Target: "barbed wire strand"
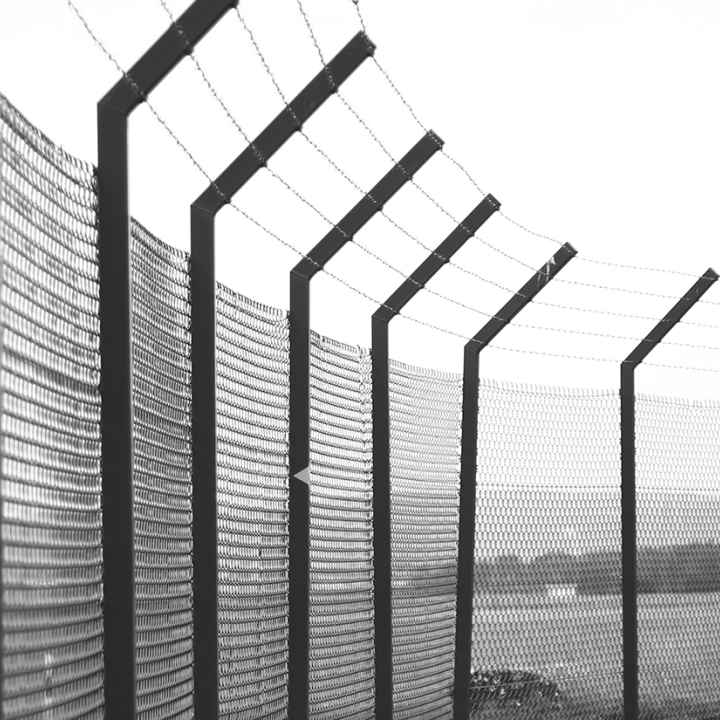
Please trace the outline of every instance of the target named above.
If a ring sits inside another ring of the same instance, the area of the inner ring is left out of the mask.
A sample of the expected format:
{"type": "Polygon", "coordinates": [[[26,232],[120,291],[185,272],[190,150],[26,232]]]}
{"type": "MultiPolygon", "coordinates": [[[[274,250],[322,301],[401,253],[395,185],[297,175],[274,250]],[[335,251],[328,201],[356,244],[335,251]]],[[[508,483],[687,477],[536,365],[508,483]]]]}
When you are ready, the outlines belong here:
{"type": "MultiPolygon", "coordinates": [[[[461,272],[508,293],[524,298],[523,294],[478,273],[444,256],[424,243],[397,222],[382,208],[378,211],[394,227],[404,235],[435,257],[461,272]]],[[[248,37],[265,71],[279,96],[288,110],[294,114],[291,106],[268,62],[252,30],[247,23],[240,10],[239,5],[235,7],[237,17],[248,37]]],[[[562,310],[613,316],[629,319],[656,320],[653,316],[642,315],[556,303],[535,299],[536,304],[562,310]]],[[[299,132],[304,138],[346,182],[359,192],[366,195],[374,204],[379,205],[370,192],[365,192],[362,187],[328,155],[324,149],[301,128],[299,132]]],[[[418,125],[427,132],[431,132],[417,119],[414,111],[401,94],[398,88],[394,88],[415,118],[418,125]]],[[[684,324],[707,329],[720,329],[720,325],[705,324],[685,321],[684,324]]],[[[482,194],[485,194],[461,164],[448,156],[448,158],[464,172],[482,194]]],[[[360,14],[362,31],[366,33],[366,26],[360,14]]],[[[618,267],[635,267],[613,263],[605,264],[618,267]]],[[[694,277],[698,276],[688,273],[677,273],[685,276],[694,277]]],[[[394,86],[393,79],[386,75],[389,83],[394,86]]],[[[305,14],[305,23],[308,24],[309,20],[305,14]]],[[[322,61],[324,55],[318,49],[322,61]]],[[[672,300],[675,296],[663,296],[672,300]]],[[[621,338],[631,340],[640,338],[621,338]]],[[[381,71],[385,74],[384,69],[380,66],[381,71]]],[[[358,0],[352,0],[356,5],[358,0]]],[[[585,284],[590,287],[597,286],[585,284]]],[[[168,13],[172,20],[172,15],[168,13]]]]}
{"type": "MultiPolygon", "coordinates": [[[[350,103],[342,92],[338,91],[336,95],[340,101],[386,156],[394,163],[404,170],[382,140],[369,124],[359,113],[355,107],[350,103]]],[[[302,0],[295,0],[321,63],[331,82],[335,84],[325,58],[325,54],[320,45],[313,26],[306,11],[302,0]]],[[[406,173],[411,184],[435,207],[455,224],[469,233],[468,229],[434,197],[406,173]]],[[[485,245],[494,252],[507,259],[528,269],[533,269],[533,267],[521,259],[499,248],[480,236],[475,234],[478,241],[485,245]]],[[[425,132],[429,132],[428,128],[423,128],[425,132]]],[[[487,194],[480,190],[481,195],[487,194]]],[[[438,150],[442,152],[441,145],[438,150]]]]}
{"type": "MultiPolygon", "coordinates": [[[[557,282],[565,284],[588,287],[595,289],[630,294],[640,296],[674,298],[674,296],[667,296],[638,289],[591,283],[563,278],[557,278],[557,282]]],[[[385,154],[395,162],[395,158],[389,152],[380,138],[339,91],[337,95],[341,101],[385,154]]],[[[322,64],[332,81],[330,72],[326,65],[324,54],[320,46],[316,34],[303,4],[303,0],[295,0],[322,64]]],[[[477,240],[505,258],[531,270],[533,267],[517,257],[500,249],[479,235],[475,234],[477,240]]],[[[410,182],[424,195],[443,213],[456,223],[463,227],[459,221],[422,188],[413,181],[410,182]]],[[[701,304],[720,306],[720,301],[714,301],[700,300],[701,304]]],[[[512,221],[520,227],[525,227],[516,221],[512,221]]],[[[358,9],[360,4],[352,0],[358,9]]],[[[563,244],[558,241],[554,240],[555,244],[563,244]]],[[[506,218],[501,209],[499,213],[506,218]]],[[[688,276],[697,277],[696,275],[688,274],[688,276]]],[[[426,128],[421,122],[420,127],[426,128]]],[[[462,167],[456,160],[457,166],[462,167]]],[[[478,184],[474,183],[479,190],[478,184]]],[[[440,148],[441,153],[444,148],[440,148]]],[[[393,84],[397,91],[397,87],[393,84]]]]}
{"type": "MultiPolygon", "coordinates": [[[[323,267],[312,258],[306,255],[291,243],[280,236],[227,198],[198,160],[161,115],[135,81],[124,69],[94,31],[73,0],[65,1],[98,48],[114,66],[142,102],[146,104],[152,115],[196,169],[210,184],[225,202],[249,222],[295,254],[314,265],[318,270],[324,273],[353,293],[363,298],[375,306],[382,307],[412,323],[462,340],[468,343],[484,344],[457,332],[411,316],[397,310],[384,303],[379,301],[341,277],[323,267]]],[[[591,362],[618,364],[619,360],[612,358],[596,357],[508,347],[494,343],[491,348],[505,352],[591,362]]],[[[720,373],[720,369],[646,363],[652,366],[701,372],[720,373]]]]}
{"type": "MultiPolygon", "coordinates": [[[[356,190],[367,197],[379,208],[378,212],[389,221],[392,226],[429,253],[460,271],[473,277],[484,283],[494,286],[507,292],[514,293],[510,289],[491,279],[487,278],[472,270],[456,263],[422,242],[422,241],[391,217],[369,191],[365,191],[357,182],[330,157],[318,143],[308,136],[303,128],[300,132],[305,139],[336,171],[342,177],[356,190]]],[[[275,75],[272,71],[266,58],[260,47],[252,30],[247,23],[241,13],[238,6],[235,10],[240,23],[246,32],[263,66],[265,71],[286,107],[292,112],[291,106],[275,75]]]]}
{"type": "MultiPolygon", "coordinates": [[[[193,51],[192,46],[184,30],[177,21],[165,0],[158,0],[188,50],[188,55],[201,77],[204,83],[229,120],[241,135],[265,169],[293,195],[316,214],[333,229],[340,233],[346,242],[354,244],[363,252],[398,276],[412,283],[419,289],[423,289],[441,300],[488,318],[493,316],[478,308],[474,308],[443,294],[425,287],[381,256],[368,248],[346,232],[304,195],[270,167],[269,161],[263,155],[229,109],[193,51]]],[[[298,125],[302,124],[276,82],[275,84],[285,105],[298,125]]],[[[433,251],[409,233],[404,232],[428,251],[433,251]]],[[[371,200],[377,207],[381,204],[368,193],[371,200]]],[[[238,9],[238,18],[249,31],[238,9]]],[[[485,280],[499,287],[501,286],[493,281],[485,280]]],[[[265,67],[269,72],[269,68],[265,62],[265,67]]],[[[331,78],[334,87],[336,82],[331,78]]],[[[259,46],[254,43],[258,51],[259,46]]],[[[504,287],[509,292],[514,292],[504,287]]],[[[441,258],[446,262],[447,258],[441,258]]]]}
{"type": "MultiPolygon", "coordinates": [[[[190,42],[184,30],[177,21],[165,0],[158,0],[181,39],[187,45],[189,57],[200,74],[205,84],[227,117],[251,148],[260,161],[279,182],[333,228],[337,230],[347,242],[353,242],[366,254],[399,276],[441,300],[488,319],[494,318],[492,314],[426,287],[359,242],[334,223],[319,209],[302,194],[271,169],[267,161],[224,102],[205,70],[193,52],[190,42]]],[[[265,70],[286,108],[291,114],[299,127],[302,125],[270,67],[251,29],[240,12],[238,4],[235,8],[237,18],[246,32],[265,70]]],[[[567,328],[534,325],[518,322],[513,326],[540,331],[604,338],[619,341],[632,341],[641,342],[642,338],[617,335],[567,328]]],[[[362,189],[315,143],[308,137],[304,130],[299,130],[303,137],[362,194],[362,189]]],[[[446,263],[452,262],[424,244],[420,240],[393,221],[393,225],[426,250],[446,263]]],[[[524,295],[468,270],[472,275],[505,291],[525,299],[524,295]]],[[[666,342],[666,344],[720,351],[720,347],[707,346],[696,346],[691,344],[666,342]]],[[[371,194],[366,194],[378,208],[380,204],[371,194]]],[[[381,211],[382,215],[387,218],[386,212],[381,211]]],[[[330,78],[334,87],[335,80],[330,78]]]]}
{"type": "MultiPolygon", "coordinates": [[[[670,268],[621,263],[583,255],[578,258],[585,262],[611,267],[630,270],[652,272],[687,277],[697,277],[694,273],[670,268]]],[[[420,119],[417,113],[390,74],[374,54],[372,61],[402,104],[419,127],[425,129],[425,125],[420,119]]],[[[537,231],[522,223],[510,216],[501,209],[498,213],[512,224],[526,233],[559,246],[564,243],[551,235],[537,231]]],[[[448,161],[455,165],[476,189],[482,192],[480,186],[463,164],[462,164],[443,147],[441,151],[448,161]]],[[[368,33],[367,24],[361,9],[359,0],[350,0],[354,8],[363,32],[368,33]]]]}

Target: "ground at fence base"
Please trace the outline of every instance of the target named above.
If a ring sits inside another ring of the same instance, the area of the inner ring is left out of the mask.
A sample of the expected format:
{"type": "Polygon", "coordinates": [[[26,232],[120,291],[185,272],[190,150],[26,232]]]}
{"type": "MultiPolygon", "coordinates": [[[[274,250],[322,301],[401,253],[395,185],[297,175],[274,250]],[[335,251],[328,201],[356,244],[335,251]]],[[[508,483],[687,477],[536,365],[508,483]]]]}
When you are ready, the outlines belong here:
{"type": "MultiPolygon", "coordinates": [[[[528,705],[503,704],[495,702],[487,703],[471,712],[468,720],[623,720],[624,716],[622,710],[607,710],[592,704],[574,701],[554,703],[543,699],[528,705]]],[[[672,701],[658,708],[648,707],[642,708],[638,720],[720,720],[720,703],[709,705],[696,705],[682,701],[672,701]]]]}
{"type": "MultiPolygon", "coordinates": [[[[555,682],[536,673],[523,670],[502,669],[489,671],[477,671],[472,674],[470,685],[470,720],[623,720],[624,714],[620,707],[610,708],[606,701],[582,700],[565,696],[555,682]]],[[[660,704],[646,704],[642,707],[638,720],[720,720],[720,702],[708,703],[698,703],[683,699],[670,701],[660,704]]]]}

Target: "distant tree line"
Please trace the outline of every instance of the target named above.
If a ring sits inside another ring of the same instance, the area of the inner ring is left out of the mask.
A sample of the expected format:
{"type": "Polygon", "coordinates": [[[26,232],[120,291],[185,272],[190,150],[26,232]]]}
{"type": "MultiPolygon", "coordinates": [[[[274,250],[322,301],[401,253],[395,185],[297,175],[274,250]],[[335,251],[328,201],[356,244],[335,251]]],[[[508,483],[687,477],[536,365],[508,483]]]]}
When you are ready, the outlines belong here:
{"type": "MultiPolygon", "coordinates": [[[[544,591],[547,584],[566,584],[575,585],[579,594],[619,594],[621,590],[621,557],[619,551],[600,551],[576,555],[558,552],[544,554],[527,561],[512,554],[501,555],[495,559],[475,562],[475,588],[481,592],[496,593],[535,593],[544,591]]],[[[720,545],[712,543],[640,548],[638,552],[638,584],[640,593],[694,593],[720,591],[720,545]]]]}

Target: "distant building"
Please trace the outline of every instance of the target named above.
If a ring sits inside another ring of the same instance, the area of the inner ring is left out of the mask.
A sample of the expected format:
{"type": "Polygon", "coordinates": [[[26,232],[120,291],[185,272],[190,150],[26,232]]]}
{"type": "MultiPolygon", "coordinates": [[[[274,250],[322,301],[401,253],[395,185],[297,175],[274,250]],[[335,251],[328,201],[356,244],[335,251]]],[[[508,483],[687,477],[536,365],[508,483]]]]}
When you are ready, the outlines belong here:
{"type": "Polygon", "coordinates": [[[577,595],[577,586],[574,584],[546,584],[545,588],[547,597],[558,600],[574,599],[577,595]]]}

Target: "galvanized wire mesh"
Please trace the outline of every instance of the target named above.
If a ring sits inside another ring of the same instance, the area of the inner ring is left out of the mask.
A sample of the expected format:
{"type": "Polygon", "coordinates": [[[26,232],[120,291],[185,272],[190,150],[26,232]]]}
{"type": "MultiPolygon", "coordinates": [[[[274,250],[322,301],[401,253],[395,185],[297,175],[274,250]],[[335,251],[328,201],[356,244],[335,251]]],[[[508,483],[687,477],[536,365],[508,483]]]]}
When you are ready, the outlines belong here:
{"type": "Polygon", "coordinates": [[[310,607],[310,717],[317,720],[370,719],[374,717],[373,597],[372,538],[372,430],[370,388],[371,363],[368,352],[340,344],[313,334],[311,341],[311,449],[310,534],[311,592],[310,607]]]}
{"type": "Polygon", "coordinates": [[[221,716],[249,720],[283,720],[287,715],[288,563],[288,460],[287,456],[288,400],[288,322],[285,313],[255,303],[219,285],[217,297],[217,423],[219,695],[221,716]]]}
{"type": "MultiPolygon", "coordinates": [[[[102,553],[98,287],[93,170],[59,150],[0,96],[0,506],[2,549],[2,712],[4,719],[103,717],[102,553]]],[[[616,392],[588,392],[481,382],[470,718],[615,718],[622,699],[619,402],[616,392]]],[[[222,718],[284,720],[287,715],[288,554],[288,321],[285,313],[258,304],[219,286],[217,301],[217,385],[219,698],[222,718]]],[[[138,718],[193,718],[189,276],[187,256],[165,246],[135,222],[132,229],[133,477],[135,553],[138,718]]],[[[637,399],[638,560],[641,702],[643,711],[675,718],[720,717],[720,652],[715,641],[720,625],[720,405],[642,396],[637,399]]],[[[311,345],[311,531],[310,703],[313,720],[370,720],[374,717],[370,356],[366,351],[313,335],[311,345]]],[[[453,688],[461,378],[393,363],[390,374],[394,717],[432,720],[451,717],[453,688]]]]}
{"type": "Polygon", "coordinates": [[[193,715],[191,447],[190,442],[190,320],[188,260],[186,256],[158,241],[137,223],[133,223],[131,241],[132,289],[133,435],[133,494],[136,608],[137,717],[149,720],[161,717],[190,719],[193,715]]]}
{"type": "Polygon", "coordinates": [[[38,132],[0,95],[0,264],[2,273],[0,375],[2,446],[0,463],[2,512],[2,658],[3,666],[2,713],[4,718],[102,718],[103,710],[102,555],[100,497],[100,438],[98,278],[92,169],[68,156],[38,132]]]}
{"type": "Polygon", "coordinates": [[[394,698],[394,718],[431,719],[452,717],[459,487],[459,449],[461,406],[461,378],[391,362],[390,380],[392,571],[392,626],[394,698]]]}
{"type": "Polygon", "coordinates": [[[475,544],[475,585],[472,647],[471,718],[481,718],[512,709],[514,719],[548,716],[598,718],[620,709],[622,698],[622,639],[620,586],[619,399],[617,393],[576,391],[481,382],[479,404],[478,482],[475,544]]]}
{"type": "Polygon", "coordinates": [[[641,396],[636,400],[636,432],[638,508],[639,660],[641,704],[650,707],[673,707],[673,716],[688,717],[700,707],[708,718],[720,716],[720,648],[717,643],[720,621],[720,404],[641,396]]]}

